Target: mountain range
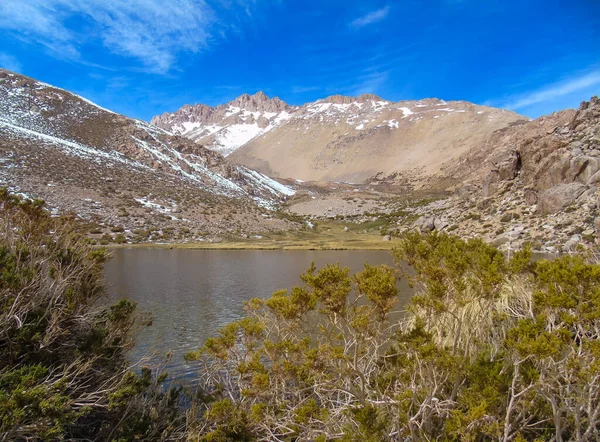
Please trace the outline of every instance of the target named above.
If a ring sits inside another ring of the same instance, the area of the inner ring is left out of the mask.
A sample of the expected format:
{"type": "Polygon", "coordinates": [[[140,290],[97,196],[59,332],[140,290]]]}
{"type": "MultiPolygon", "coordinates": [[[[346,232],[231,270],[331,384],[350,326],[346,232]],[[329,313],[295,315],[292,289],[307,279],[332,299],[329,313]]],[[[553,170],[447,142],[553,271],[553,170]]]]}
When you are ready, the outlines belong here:
{"type": "Polygon", "coordinates": [[[481,237],[509,250],[531,241],[542,252],[596,242],[600,232],[598,185],[600,181],[600,101],[596,96],[576,109],[569,109],[533,120],[505,110],[464,102],[433,99],[393,102],[369,94],[356,97],[334,96],[296,107],[260,92],[219,106],[187,105],[175,112],[153,117],[151,124],[111,112],[75,94],[5,70],[0,70],[0,184],[25,197],[45,199],[54,213],[72,212],[89,223],[90,235],[99,241],[136,242],[200,242],[275,235],[314,228],[314,220],[336,219],[394,235],[406,229],[452,231],[464,237],[481,237]]]}
{"type": "Polygon", "coordinates": [[[391,102],[370,94],[353,97],[336,95],[300,106],[290,106],[277,98],[271,99],[261,92],[251,95],[243,95],[228,103],[215,108],[203,105],[186,105],[174,113],[165,113],[152,119],[152,124],[193,140],[209,149],[228,155],[230,161],[259,171],[273,177],[310,181],[344,182],[362,184],[376,177],[387,177],[404,181],[408,178],[415,187],[434,176],[464,153],[479,145],[492,133],[509,125],[523,123],[529,119],[508,111],[482,106],[462,101],[447,102],[437,99],[391,102]]]}

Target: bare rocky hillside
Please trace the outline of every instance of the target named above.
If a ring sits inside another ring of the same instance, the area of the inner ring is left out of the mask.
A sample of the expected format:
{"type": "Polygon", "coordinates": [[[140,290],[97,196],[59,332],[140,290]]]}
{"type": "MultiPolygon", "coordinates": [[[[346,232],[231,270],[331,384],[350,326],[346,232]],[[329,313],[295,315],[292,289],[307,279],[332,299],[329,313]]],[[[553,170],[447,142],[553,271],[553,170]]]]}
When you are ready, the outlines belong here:
{"type": "Polygon", "coordinates": [[[599,199],[600,167],[600,101],[596,96],[576,110],[568,109],[532,121],[510,112],[460,101],[450,102],[434,99],[393,103],[372,95],[353,97],[335,96],[296,108],[262,94],[244,95],[222,107],[192,106],[152,119],[157,126],[115,114],[69,92],[0,69],[0,184],[28,197],[45,199],[56,212],[71,211],[88,221],[98,239],[117,241],[216,241],[228,238],[242,238],[298,229],[311,230],[315,219],[364,225],[342,230],[352,236],[377,228],[388,240],[406,229],[449,231],[464,237],[480,237],[510,251],[531,242],[540,251],[572,250],[597,244],[600,233],[599,199]],[[226,159],[218,152],[232,152],[226,159]]]}
{"type": "Polygon", "coordinates": [[[290,210],[307,215],[314,213],[319,218],[341,217],[353,223],[368,223],[379,222],[384,233],[393,236],[405,230],[416,228],[424,232],[437,231],[450,232],[468,238],[479,237],[506,250],[517,250],[527,243],[532,244],[535,250],[546,252],[570,252],[598,245],[600,239],[600,99],[594,96],[589,102],[583,102],[577,110],[569,109],[497,131],[478,147],[466,153],[443,171],[442,182],[459,181],[457,185],[451,186],[451,196],[434,196],[413,200],[403,196],[373,193],[366,198],[360,199],[356,189],[346,187],[316,199],[305,199],[292,205],[290,210]]]}
{"type": "Polygon", "coordinates": [[[116,233],[141,240],[212,240],[229,235],[245,235],[295,227],[287,221],[275,218],[269,209],[294,193],[292,189],[255,171],[231,164],[220,155],[185,138],[176,136],[144,122],[113,113],[69,92],[4,70],[0,70],[0,183],[28,197],[45,199],[57,212],[71,211],[84,218],[104,225],[100,233],[114,237],[116,233]]]}

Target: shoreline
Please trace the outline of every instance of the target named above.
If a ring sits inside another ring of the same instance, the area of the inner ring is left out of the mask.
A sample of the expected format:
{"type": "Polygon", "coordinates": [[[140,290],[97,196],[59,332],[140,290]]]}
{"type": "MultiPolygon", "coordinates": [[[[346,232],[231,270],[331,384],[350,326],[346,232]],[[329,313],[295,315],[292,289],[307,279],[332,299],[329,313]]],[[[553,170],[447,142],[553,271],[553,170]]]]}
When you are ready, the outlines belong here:
{"type": "Polygon", "coordinates": [[[349,243],[341,241],[337,242],[327,242],[325,239],[324,243],[319,243],[296,241],[251,242],[237,241],[213,243],[147,243],[125,244],[110,244],[100,246],[108,249],[135,248],[158,249],[178,249],[201,250],[271,250],[275,251],[279,250],[294,251],[292,250],[304,251],[308,250],[321,251],[346,250],[373,250],[390,251],[395,245],[395,241],[379,241],[379,245],[376,241],[366,241],[355,243],[349,243]]]}

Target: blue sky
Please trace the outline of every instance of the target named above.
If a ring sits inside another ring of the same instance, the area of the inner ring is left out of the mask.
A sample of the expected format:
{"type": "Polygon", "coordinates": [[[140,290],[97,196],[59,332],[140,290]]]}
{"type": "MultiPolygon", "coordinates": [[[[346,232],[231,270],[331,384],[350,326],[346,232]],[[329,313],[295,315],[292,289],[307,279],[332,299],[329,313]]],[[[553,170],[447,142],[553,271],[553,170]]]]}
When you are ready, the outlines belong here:
{"type": "Polygon", "coordinates": [[[509,108],[532,118],[571,106],[600,93],[600,0],[410,0],[404,1],[302,0],[0,0],[0,66],[73,91],[115,111],[146,120],[159,113],[175,110],[185,103],[221,104],[240,95],[260,90],[296,105],[337,93],[348,95],[375,93],[388,100],[416,99],[434,97],[509,108]]]}

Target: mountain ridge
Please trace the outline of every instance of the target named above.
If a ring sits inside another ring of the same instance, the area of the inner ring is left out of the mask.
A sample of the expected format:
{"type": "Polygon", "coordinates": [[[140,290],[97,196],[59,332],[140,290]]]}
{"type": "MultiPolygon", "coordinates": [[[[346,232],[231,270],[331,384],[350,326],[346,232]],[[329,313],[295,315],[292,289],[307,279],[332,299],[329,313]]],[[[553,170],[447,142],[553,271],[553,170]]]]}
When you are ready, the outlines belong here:
{"type": "Polygon", "coordinates": [[[177,111],[156,116],[150,121],[157,126],[187,138],[230,157],[234,162],[254,169],[271,176],[306,181],[341,181],[363,183],[374,177],[401,175],[405,178],[424,175],[418,171],[427,169],[426,176],[439,171],[443,164],[430,165],[418,150],[432,151],[429,156],[436,156],[436,147],[422,142],[425,137],[419,136],[418,131],[431,132],[435,135],[442,131],[451,133],[441,121],[455,120],[455,126],[472,125],[472,129],[459,132],[452,140],[437,140],[445,162],[452,160],[471,146],[467,146],[454,153],[448,153],[453,146],[465,144],[465,139],[475,132],[475,142],[482,142],[486,135],[515,122],[528,120],[514,112],[477,105],[463,101],[446,101],[434,98],[393,102],[372,94],[353,96],[334,95],[298,106],[290,106],[277,98],[272,99],[261,92],[251,95],[245,94],[229,102],[214,108],[203,105],[185,105],[177,111]],[[453,111],[455,115],[467,112],[471,118],[446,118],[453,111]],[[409,147],[402,141],[412,137],[409,147]],[[410,165],[400,165],[405,158],[410,165]],[[335,169],[340,173],[326,172],[335,169]]]}

